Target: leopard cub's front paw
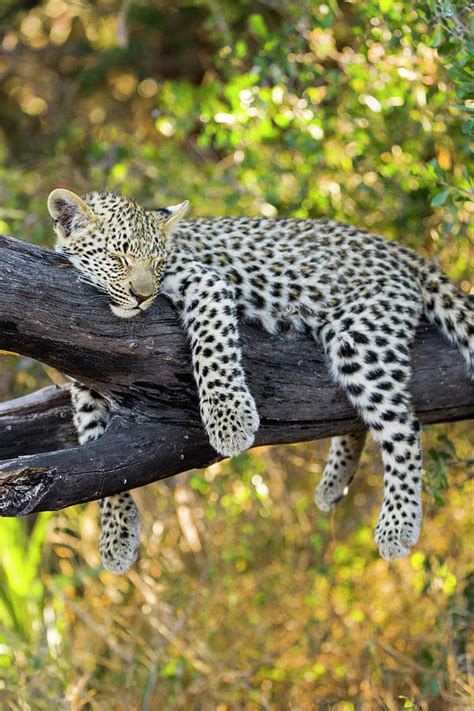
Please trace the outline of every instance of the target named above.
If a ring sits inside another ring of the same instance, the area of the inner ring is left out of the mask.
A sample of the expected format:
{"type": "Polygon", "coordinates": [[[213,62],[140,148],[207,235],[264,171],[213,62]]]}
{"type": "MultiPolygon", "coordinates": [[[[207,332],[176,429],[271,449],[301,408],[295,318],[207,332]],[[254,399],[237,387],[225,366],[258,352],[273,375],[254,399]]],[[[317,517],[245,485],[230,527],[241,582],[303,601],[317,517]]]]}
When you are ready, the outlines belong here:
{"type": "Polygon", "coordinates": [[[108,571],[119,574],[126,572],[131,568],[136,559],[140,542],[140,520],[137,507],[130,493],[126,492],[99,501],[100,509],[101,532],[99,546],[103,565],[108,571]]]}
{"type": "Polygon", "coordinates": [[[201,402],[201,413],[204,425],[212,447],[220,454],[226,457],[234,457],[252,446],[255,434],[259,426],[259,418],[254,399],[248,390],[237,393],[231,392],[222,392],[213,394],[204,398],[201,402]]]}

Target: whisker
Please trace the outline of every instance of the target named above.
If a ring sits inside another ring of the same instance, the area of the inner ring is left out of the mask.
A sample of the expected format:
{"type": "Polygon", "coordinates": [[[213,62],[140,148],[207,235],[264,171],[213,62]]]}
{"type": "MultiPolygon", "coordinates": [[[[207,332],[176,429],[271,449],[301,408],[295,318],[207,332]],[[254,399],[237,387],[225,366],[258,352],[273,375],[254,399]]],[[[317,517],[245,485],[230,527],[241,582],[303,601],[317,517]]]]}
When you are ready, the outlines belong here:
{"type": "Polygon", "coordinates": [[[107,291],[106,287],[102,285],[95,282],[88,277],[86,276],[82,276],[80,280],[83,283],[87,284],[91,286],[95,289],[101,292],[107,293],[107,291]]]}
{"type": "Polygon", "coordinates": [[[88,297],[88,301],[92,301],[97,302],[104,303],[108,302],[105,294],[99,294],[97,295],[91,295],[88,297]]]}

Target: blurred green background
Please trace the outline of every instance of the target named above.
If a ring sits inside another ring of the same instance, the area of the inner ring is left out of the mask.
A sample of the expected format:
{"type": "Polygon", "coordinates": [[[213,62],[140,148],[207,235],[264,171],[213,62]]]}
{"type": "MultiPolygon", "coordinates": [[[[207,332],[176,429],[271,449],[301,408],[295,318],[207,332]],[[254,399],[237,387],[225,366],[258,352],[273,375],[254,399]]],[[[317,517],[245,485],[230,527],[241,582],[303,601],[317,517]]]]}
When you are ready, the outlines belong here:
{"type": "MultiPolygon", "coordinates": [[[[469,233],[474,211],[471,152],[474,121],[473,25],[466,2],[390,0],[300,2],[227,0],[170,1],[1,0],[0,11],[0,231],[51,247],[52,233],[46,209],[47,192],[60,185],[78,192],[105,188],[127,193],[151,208],[190,199],[194,215],[329,216],[375,231],[435,258],[466,293],[473,289],[473,248],[469,233]]],[[[325,462],[327,442],[259,449],[234,460],[142,489],[136,494],[145,521],[140,561],[128,575],[116,577],[101,570],[97,548],[97,510],[94,504],[23,520],[0,520],[0,707],[7,709],[302,709],[467,709],[473,702],[469,670],[469,616],[474,610],[474,567],[472,563],[472,425],[464,423],[425,428],[425,521],[419,545],[410,557],[390,565],[379,558],[372,534],[382,493],[381,465],[375,448],[370,444],[351,495],[331,516],[319,513],[311,496],[325,462]]],[[[4,356],[0,362],[0,396],[4,401],[47,384],[48,375],[42,366],[22,357],[4,356]]]]}

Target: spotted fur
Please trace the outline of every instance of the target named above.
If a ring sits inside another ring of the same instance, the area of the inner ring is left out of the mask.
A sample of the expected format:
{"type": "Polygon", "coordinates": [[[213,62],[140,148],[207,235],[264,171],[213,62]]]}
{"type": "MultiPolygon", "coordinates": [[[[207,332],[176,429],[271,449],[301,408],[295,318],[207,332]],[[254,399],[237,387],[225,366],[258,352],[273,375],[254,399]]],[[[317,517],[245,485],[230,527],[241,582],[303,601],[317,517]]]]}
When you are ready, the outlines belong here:
{"type": "MultiPolygon", "coordinates": [[[[112,572],[120,573],[128,570],[133,564],[137,556],[140,538],[140,522],[138,510],[129,492],[99,500],[101,528],[99,547],[104,567],[112,572]]],[[[84,444],[96,440],[104,433],[110,418],[110,409],[107,400],[94,391],[71,379],[69,387],[73,409],[73,420],[78,436],[79,443],[84,444]]]]}
{"type": "Polygon", "coordinates": [[[354,434],[332,437],[329,457],[322,478],[315,491],[315,501],[321,511],[329,511],[335,507],[347,493],[356,471],[366,438],[366,432],[361,432],[354,434]]]}
{"type": "MultiPolygon", "coordinates": [[[[410,350],[420,318],[424,315],[461,349],[471,378],[474,374],[474,341],[473,310],[467,298],[433,265],[398,244],[353,227],[328,220],[236,218],[182,220],[188,204],[148,212],[126,197],[96,192],[81,199],[66,190],[53,191],[48,201],[58,239],[58,247],[90,282],[109,295],[112,310],[118,317],[129,318],[149,308],[159,291],[179,307],[190,344],[203,421],[212,446],[223,456],[234,456],[252,445],[260,420],[242,368],[237,313],[272,333],[306,332],[323,346],[331,375],[356,408],[380,448],[384,465],[384,498],[375,536],[381,555],[388,560],[405,556],[418,539],[422,515],[420,427],[412,409],[409,383],[411,375],[410,350]]],[[[354,475],[364,440],[363,434],[334,438],[329,460],[315,496],[318,506],[327,512],[342,498],[354,475]]],[[[108,567],[123,570],[134,557],[120,538],[123,519],[136,544],[138,517],[119,515],[130,503],[129,498],[102,507],[103,551],[109,552],[108,567]],[[109,519],[119,520],[114,529],[109,524],[109,519]]],[[[99,404],[94,417],[103,421],[105,405],[99,404]]],[[[85,425],[76,407],[76,423],[80,434],[85,425]]],[[[91,436],[101,430],[90,425],[91,436]]]]}

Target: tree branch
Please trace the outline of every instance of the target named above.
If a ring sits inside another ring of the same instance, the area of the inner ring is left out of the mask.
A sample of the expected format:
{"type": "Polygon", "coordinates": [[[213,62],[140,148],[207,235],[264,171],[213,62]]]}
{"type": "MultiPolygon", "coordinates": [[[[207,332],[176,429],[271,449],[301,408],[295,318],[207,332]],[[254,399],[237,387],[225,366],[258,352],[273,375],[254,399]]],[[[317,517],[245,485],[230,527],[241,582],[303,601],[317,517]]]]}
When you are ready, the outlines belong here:
{"type": "MultiPolygon", "coordinates": [[[[34,357],[84,382],[113,400],[112,420],[102,439],[81,447],[76,445],[67,393],[52,387],[0,407],[0,457],[7,460],[0,463],[0,514],[14,517],[34,511],[57,509],[127,490],[197,467],[203,467],[218,459],[202,428],[188,350],[177,313],[168,301],[160,296],[148,313],[132,322],[113,318],[105,298],[80,281],[79,273],[58,255],[21,241],[0,237],[0,347],[34,357]]],[[[242,324],[242,340],[248,383],[257,403],[262,423],[256,439],[256,445],[305,441],[355,431],[363,427],[345,396],[331,383],[320,347],[304,336],[289,338],[269,335],[256,328],[242,324]]],[[[415,408],[422,422],[440,422],[474,418],[474,385],[468,381],[460,353],[443,340],[434,328],[425,324],[420,327],[413,351],[414,375],[412,389],[415,408]]]]}
{"type": "Polygon", "coordinates": [[[0,405],[0,460],[22,455],[27,455],[75,446],[78,441],[72,421],[72,414],[69,395],[65,390],[55,386],[51,386],[21,398],[0,405]]]}

